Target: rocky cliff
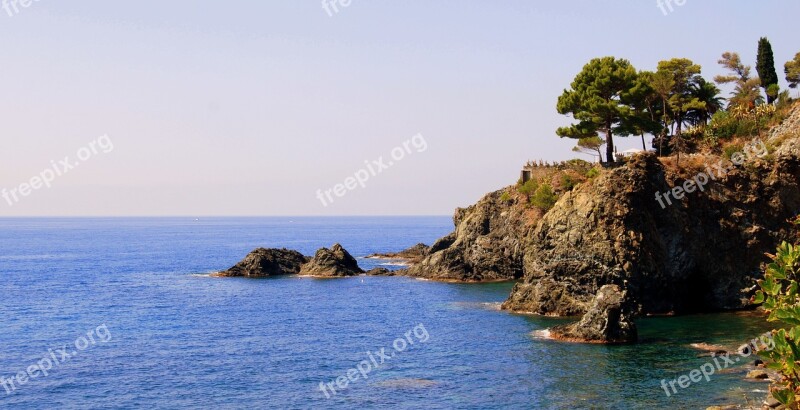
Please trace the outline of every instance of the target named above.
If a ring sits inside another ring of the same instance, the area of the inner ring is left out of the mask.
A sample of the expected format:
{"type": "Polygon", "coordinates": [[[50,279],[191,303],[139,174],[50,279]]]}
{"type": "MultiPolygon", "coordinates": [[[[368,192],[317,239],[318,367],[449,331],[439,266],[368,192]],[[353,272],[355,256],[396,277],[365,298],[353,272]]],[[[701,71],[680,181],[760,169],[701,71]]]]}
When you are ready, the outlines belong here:
{"type": "Polygon", "coordinates": [[[523,276],[524,239],[533,227],[531,221],[535,219],[536,210],[528,209],[517,196],[502,195],[508,190],[502,190],[487,195],[476,204],[467,208],[458,208],[453,218],[455,231],[431,245],[423,259],[409,268],[406,274],[410,276],[447,281],[497,281],[518,279],[523,276]]]}
{"type": "Polygon", "coordinates": [[[561,198],[526,239],[523,258],[524,280],[515,286],[503,309],[552,315],[575,315],[584,313],[602,285],[616,284],[627,291],[641,313],[682,313],[741,308],[748,305],[747,290],[754,285],[754,277],[760,274],[765,252],[771,252],[779,242],[794,235],[788,220],[800,212],[800,108],[781,126],[774,129],[764,145],[771,153],[762,157],[751,155],[738,167],[724,162],[722,173],[719,167],[720,157],[685,157],[683,167],[665,167],[654,155],[640,155],[624,166],[605,172],[595,181],[581,185],[561,198]],[[675,195],[676,187],[689,187],[683,194],[675,195]],[[703,181],[702,173],[709,179],[702,189],[696,181],[703,181]],[[671,204],[663,199],[666,192],[672,192],[671,204]]]}
{"type": "Polygon", "coordinates": [[[455,231],[432,245],[425,257],[405,273],[410,276],[449,281],[488,281],[522,279],[503,306],[507,310],[559,316],[584,315],[602,286],[612,284],[624,290],[640,314],[681,313],[734,309],[748,306],[748,291],[761,271],[765,252],[771,252],[777,243],[795,234],[788,220],[800,211],[800,105],[789,118],[764,138],[764,144],[745,147],[748,154],[737,166],[720,155],[684,155],[679,164],[647,154],[637,156],[623,166],[602,171],[598,177],[562,191],[554,207],[545,213],[534,207],[512,187],[489,194],[471,207],[456,210],[454,217],[455,231]]]}

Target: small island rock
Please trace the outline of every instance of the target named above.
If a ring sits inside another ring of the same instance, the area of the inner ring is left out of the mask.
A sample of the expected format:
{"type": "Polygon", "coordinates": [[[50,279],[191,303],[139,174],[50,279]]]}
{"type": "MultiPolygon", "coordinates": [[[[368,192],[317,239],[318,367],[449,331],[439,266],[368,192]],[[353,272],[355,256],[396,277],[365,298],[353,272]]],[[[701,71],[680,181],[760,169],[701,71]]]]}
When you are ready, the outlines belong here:
{"type": "Polygon", "coordinates": [[[215,276],[228,277],[264,277],[281,275],[298,274],[302,265],[308,262],[308,258],[296,251],[285,249],[274,249],[258,248],[248,254],[244,259],[228,270],[217,273],[215,276]]]}
{"type": "Polygon", "coordinates": [[[365,272],[358,266],[356,259],[347,252],[341,245],[337,243],[330,248],[322,248],[318,250],[313,258],[300,269],[300,274],[305,275],[321,277],[341,277],[354,276],[365,272]]]}

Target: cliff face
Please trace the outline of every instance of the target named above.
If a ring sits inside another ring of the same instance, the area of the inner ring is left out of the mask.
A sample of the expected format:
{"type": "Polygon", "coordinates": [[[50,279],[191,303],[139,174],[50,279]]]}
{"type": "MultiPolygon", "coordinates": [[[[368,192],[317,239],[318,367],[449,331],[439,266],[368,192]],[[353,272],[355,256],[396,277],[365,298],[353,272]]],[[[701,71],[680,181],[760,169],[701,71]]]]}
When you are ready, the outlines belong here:
{"type": "Polygon", "coordinates": [[[800,138],[800,108],[767,139],[767,146],[780,143],[779,147],[763,159],[753,156],[740,166],[721,172],[716,168],[720,158],[687,158],[681,172],[668,171],[654,155],[640,155],[625,166],[606,172],[592,183],[583,184],[561,198],[541,220],[524,243],[524,280],[516,286],[502,308],[516,311],[555,315],[575,315],[585,313],[596,292],[605,284],[616,284],[628,291],[641,313],[679,313],[740,308],[748,305],[746,292],[760,273],[760,265],[780,241],[790,239],[793,234],[787,220],[800,212],[800,138]],[[700,172],[712,177],[700,192],[699,188],[679,199],[671,198],[671,205],[663,199],[663,194],[698,177],[700,172]],[[656,198],[656,193],[662,193],[661,203],[656,198]]]}
{"type": "Polygon", "coordinates": [[[411,276],[448,281],[494,281],[520,279],[523,275],[523,261],[525,239],[533,227],[529,221],[535,219],[531,213],[537,212],[527,208],[518,198],[504,197],[505,189],[487,195],[476,204],[467,208],[456,210],[454,217],[455,231],[432,245],[423,259],[411,267],[406,274],[411,276]]]}
{"type": "Polygon", "coordinates": [[[485,281],[522,279],[502,307],[509,310],[550,315],[569,316],[585,314],[602,285],[617,285],[627,294],[639,313],[683,313],[744,308],[755,278],[760,275],[766,252],[772,252],[777,244],[797,234],[787,221],[800,211],[800,105],[790,117],[764,138],[765,144],[749,146],[749,156],[737,166],[717,156],[683,156],[680,168],[666,158],[667,167],[652,154],[639,155],[623,166],[610,170],[562,195],[553,208],[544,214],[511,188],[489,194],[473,206],[455,211],[455,231],[433,244],[424,258],[405,273],[410,276],[451,281],[485,281]],[[684,193],[675,196],[675,187],[688,187],[684,193]]]}

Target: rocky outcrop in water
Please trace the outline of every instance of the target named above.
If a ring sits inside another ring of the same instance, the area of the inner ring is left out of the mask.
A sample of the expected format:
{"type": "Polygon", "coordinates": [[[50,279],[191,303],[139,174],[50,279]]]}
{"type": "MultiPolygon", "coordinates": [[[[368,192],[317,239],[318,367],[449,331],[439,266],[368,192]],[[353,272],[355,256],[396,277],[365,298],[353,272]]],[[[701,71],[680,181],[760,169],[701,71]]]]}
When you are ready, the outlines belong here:
{"type": "Polygon", "coordinates": [[[392,271],[386,268],[381,267],[377,267],[364,272],[368,276],[395,276],[397,275],[397,271],[392,271]]]}
{"type": "Polygon", "coordinates": [[[322,248],[318,250],[313,258],[307,263],[302,266],[299,273],[303,275],[322,277],[342,277],[359,275],[365,272],[358,266],[356,259],[351,256],[341,245],[337,243],[330,248],[322,248]]]}
{"type": "Polygon", "coordinates": [[[555,327],[550,330],[552,339],[584,343],[619,344],[636,342],[638,335],[636,326],[633,320],[634,310],[627,298],[627,293],[615,285],[605,285],[599,290],[587,312],[579,322],[555,327]]]}
{"type": "Polygon", "coordinates": [[[402,260],[411,263],[416,263],[422,260],[427,254],[430,248],[430,247],[422,243],[420,243],[412,247],[399,252],[379,254],[374,254],[367,256],[367,258],[376,259],[381,259],[402,260]]]}
{"type": "Polygon", "coordinates": [[[308,262],[308,258],[296,251],[285,249],[274,249],[258,248],[247,255],[244,259],[228,270],[215,274],[215,276],[226,277],[266,277],[270,276],[296,274],[299,273],[302,265],[308,262]]]}

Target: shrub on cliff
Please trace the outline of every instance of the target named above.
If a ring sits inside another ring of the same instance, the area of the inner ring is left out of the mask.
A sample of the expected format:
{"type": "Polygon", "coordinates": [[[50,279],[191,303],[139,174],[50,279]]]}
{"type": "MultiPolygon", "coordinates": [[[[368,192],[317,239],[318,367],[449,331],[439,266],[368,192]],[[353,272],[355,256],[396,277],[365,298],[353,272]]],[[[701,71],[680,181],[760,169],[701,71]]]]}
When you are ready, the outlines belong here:
{"type": "MultiPolygon", "coordinates": [[[[778,322],[784,327],[773,331],[774,346],[772,350],[759,352],[767,361],[767,366],[779,372],[782,377],[770,389],[774,398],[789,408],[798,409],[798,398],[800,394],[800,289],[798,283],[800,276],[800,244],[793,245],[784,241],[778,248],[775,255],[770,255],[772,262],[768,265],[763,279],[758,281],[759,289],[754,298],[754,303],[762,303],[762,307],[769,315],[767,321],[778,322]]],[[[794,223],[800,225],[800,217],[794,223]]]]}
{"type": "Polygon", "coordinates": [[[531,204],[541,209],[546,211],[552,208],[556,201],[557,197],[552,188],[549,184],[544,183],[540,185],[534,194],[531,198],[531,204]]]}
{"type": "Polygon", "coordinates": [[[538,187],[538,183],[536,180],[532,179],[523,184],[517,189],[520,193],[529,197],[536,191],[538,187]]]}
{"type": "Polygon", "coordinates": [[[568,173],[561,174],[561,178],[560,183],[563,190],[569,191],[573,189],[577,184],[581,182],[578,178],[568,173]]]}

